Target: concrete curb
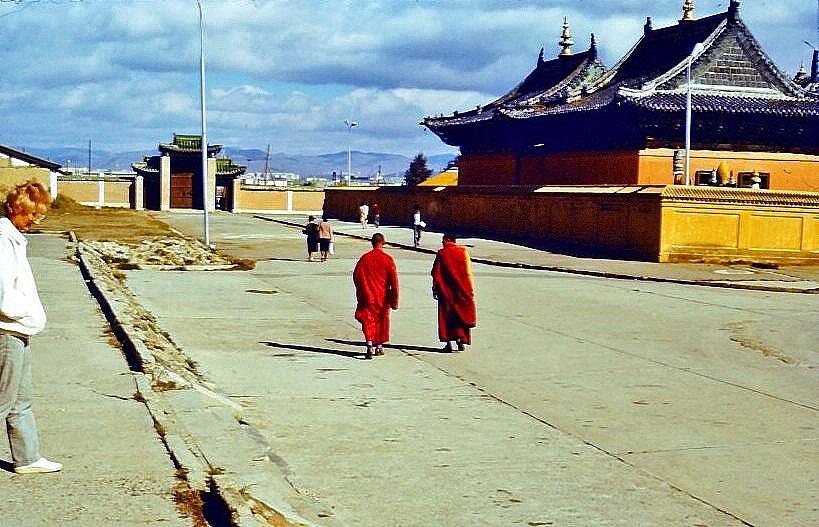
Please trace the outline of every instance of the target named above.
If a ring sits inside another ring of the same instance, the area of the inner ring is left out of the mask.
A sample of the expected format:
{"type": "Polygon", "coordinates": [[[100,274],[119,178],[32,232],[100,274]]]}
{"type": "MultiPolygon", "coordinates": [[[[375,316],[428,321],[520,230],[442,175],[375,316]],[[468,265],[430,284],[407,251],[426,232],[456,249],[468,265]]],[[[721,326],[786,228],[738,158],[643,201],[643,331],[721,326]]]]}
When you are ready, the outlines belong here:
{"type": "Polygon", "coordinates": [[[277,506],[272,506],[264,500],[251,495],[248,490],[229,478],[216,474],[211,462],[214,457],[203,451],[196,438],[192,438],[193,444],[171,431],[178,428],[173,418],[174,412],[172,406],[161,393],[154,390],[146,373],[152,371],[156,364],[152,353],[140,339],[132,338],[129,325],[115,302],[111,301],[97,282],[97,277],[82,251],[82,242],[78,242],[74,232],[69,232],[69,239],[76,244],[76,255],[81,273],[91,294],[96,300],[116,337],[121,344],[133,378],[137,398],[145,405],[170,458],[178,471],[178,475],[184,479],[190,488],[218,499],[231,516],[231,524],[236,527],[250,527],[276,525],[283,527],[318,527],[317,525],[302,518],[281,499],[277,506]],[[264,513],[255,514],[254,509],[264,513]],[[275,523],[270,523],[271,516],[275,523]]]}
{"type": "MultiPolygon", "coordinates": [[[[727,288],[771,292],[795,293],[804,294],[819,294],[819,288],[793,288],[721,281],[699,280],[691,280],[641,275],[588,270],[565,267],[514,262],[505,262],[476,257],[472,256],[471,260],[476,263],[501,267],[548,271],[605,278],[676,284],[697,286],[727,288]]],[[[397,242],[387,242],[386,245],[434,255],[436,251],[397,242]]],[[[288,226],[300,228],[302,224],[276,218],[254,215],[255,218],[277,223],[288,226]]],[[[369,237],[357,234],[341,232],[334,232],[335,234],[352,238],[368,240],[369,237]]]]}

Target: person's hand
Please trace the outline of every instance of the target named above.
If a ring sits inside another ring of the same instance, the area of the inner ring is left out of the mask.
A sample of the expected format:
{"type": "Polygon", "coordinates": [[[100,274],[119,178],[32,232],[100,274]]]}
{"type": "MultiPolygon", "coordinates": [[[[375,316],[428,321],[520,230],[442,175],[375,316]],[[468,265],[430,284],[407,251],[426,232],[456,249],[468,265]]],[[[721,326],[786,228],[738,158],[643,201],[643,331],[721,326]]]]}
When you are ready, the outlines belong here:
{"type": "Polygon", "coordinates": [[[438,297],[437,293],[435,289],[434,288],[432,291],[432,296],[435,301],[436,299],[437,301],[438,297]]]}

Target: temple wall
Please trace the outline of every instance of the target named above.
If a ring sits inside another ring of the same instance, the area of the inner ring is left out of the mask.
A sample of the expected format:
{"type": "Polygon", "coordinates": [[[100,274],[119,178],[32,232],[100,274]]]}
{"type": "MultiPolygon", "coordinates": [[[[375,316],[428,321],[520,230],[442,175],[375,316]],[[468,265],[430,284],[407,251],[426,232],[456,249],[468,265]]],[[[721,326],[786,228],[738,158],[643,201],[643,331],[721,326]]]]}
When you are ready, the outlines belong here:
{"type": "Polygon", "coordinates": [[[233,195],[233,212],[245,212],[292,213],[297,214],[314,213],[318,214],[322,209],[324,198],[324,192],[315,190],[292,190],[277,188],[268,188],[257,186],[243,186],[240,180],[236,179],[234,184],[233,195]]]}
{"type": "Polygon", "coordinates": [[[639,157],[636,151],[614,151],[610,152],[553,153],[543,156],[520,156],[520,183],[527,185],[629,185],[637,183],[639,157]]]}
{"type": "Polygon", "coordinates": [[[326,189],[324,211],[330,217],[356,221],[360,202],[378,203],[382,209],[382,224],[409,225],[413,204],[421,204],[423,217],[431,230],[440,231],[451,229],[461,233],[473,233],[518,240],[528,240],[577,248],[593,247],[598,251],[621,255],[625,257],[653,260],[659,251],[659,189],[630,189],[631,194],[618,194],[623,187],[598,188],[598,192],[587,192],[567,187],[452,187],[410,190],[393,187],[364,190],[352,188],[326,189]]]}
{"type": "MultiPolygon", "coordinates": [[[[730,170],[736,175],[740,172],[766,172],[770,174],[770,190],[787,190],[819,192],[819,156],[803,154],[691,150],[691,178],[698,170],[715,170],[722,160],[726,161],[730,170]]],[[[647,149],[640,151],[639,184],[673,184],[672,163],[673,149],[647,149]]]]}
{"type": "Polygon", "coordinates": [[[778,261],[819,264],[819,193],[772,191],[725,188],[669,186],[663,196],[661,239],[659,261],[778,261]]]}
{"type": "MultiPolygon", "coordinates": [[[[545,155],[521,155],[517,161],[514,154],[506,153],[466,154],[462,156],[459,171],[459,185],[673,185],[673,149],[657,148],[631,151],[569,153],[552,153],[545,155]]],[[[723,159],[736,177],[741,172],[760,172],[770,174],[770,189],[819,192],[819,156],[803,154],[691,150],[691,177],[693,183],[697,171],[710,171],[716,169],[723,159]]]]}
{"type": "Polygon", "coordinates": [[[684,261],[730,262],[735,261],[764,261],[798,264],[819,264],[819,193],[681,186],[597,187],[449,187],[408,189],[384,186],[376,189],[336,188],[326,190],[324,208],[329,217],[357,221],[358,205],[364,201],[380,203],[383,224],[408,225],[413,205],[419,203],[430,229],[438,232],[451,229],[461,233],[474,233],[501,239],[527,239],[568,252],[589,251],[615,257],[661,262],[684,261]]]}
{"type": "Polygon", "coordinates": [[[508,153],[476,153],[462,155],[459,164],[459,185],[510,185],[515,184],[516,158],[514,154],[508,153]]]}

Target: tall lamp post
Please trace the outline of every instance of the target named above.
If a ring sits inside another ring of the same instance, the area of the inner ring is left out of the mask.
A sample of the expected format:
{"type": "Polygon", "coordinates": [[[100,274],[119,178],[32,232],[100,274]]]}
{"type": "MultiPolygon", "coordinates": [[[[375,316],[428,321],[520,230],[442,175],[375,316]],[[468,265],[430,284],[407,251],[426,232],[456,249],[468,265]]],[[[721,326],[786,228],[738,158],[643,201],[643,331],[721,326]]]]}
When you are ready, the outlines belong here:
{"type": "Polygon", "coordinates": [[[358,125],[358,123],[354,121],[350,120],[345,120],[344,122],[348,129],[348,163],[347,182],[349,183],[351,179],[351,132],[352,128],[358,125]]]}
{"type": "Polygon", "coordinates": [[[691,108],[692,104],[691,89],[691,67],[693,59],[703,51],[704,47],[703,43],[698,42],[694,47],[687,60],[687,86],[686,109],[685,134],[685,185],[690,185],[690,159],[691,125],[691,108]]]}
{"type": "Polygon", "coordinates": [[[202,188],[203,208],[204,230],[204,237],[205,245],[210,247],[209,223],[208,214],[208,163],[206,121],[205,96],[205,73],[204,50],[204,22],[202,6],[200,0],[196,0],[199,13],[200,45],[200,102],[201,124],[201,152],[202,188]]]}

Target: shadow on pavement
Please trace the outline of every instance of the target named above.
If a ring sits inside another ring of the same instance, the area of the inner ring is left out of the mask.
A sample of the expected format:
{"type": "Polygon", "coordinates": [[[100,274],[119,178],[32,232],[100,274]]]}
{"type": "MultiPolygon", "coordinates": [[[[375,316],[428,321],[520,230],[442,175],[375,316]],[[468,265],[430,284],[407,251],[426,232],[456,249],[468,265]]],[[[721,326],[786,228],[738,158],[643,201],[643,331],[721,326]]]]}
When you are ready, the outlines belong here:
{"type": "MultiPolygon", "coordinates": [[[[329,354],[360,360],[364,360],[364,353],[344,350],[324,348],[294,344],[287,344],[267,341],[263,341],[259,343],[275,348],[286,349],[316,353],[329,354]]],[[[355,345],[361,345],[357,341],[355,345]]],[[[343,341],[339,341],[337,342],[346,343],[343,341]]]]}
{"type": "MultiPolygon", "coordinates": [[[[447,353],[442,348],[438,348],[401,344],[385,344],[382,346],[386,349],[390,349],[408,351],[415,351],[427,353],[447,353]]],[[[337,339],[331,339],[326,339],[326,340],[340,344],[344,344],[356,346],[363,346],[362,341],[353,341],[337,339]]]]}
{"type": "Polygon", "coordinates": [[[3,470],[9,472],[14,472],[14,464],[5,460],[0,460],[0,470],[3,470]]]}

